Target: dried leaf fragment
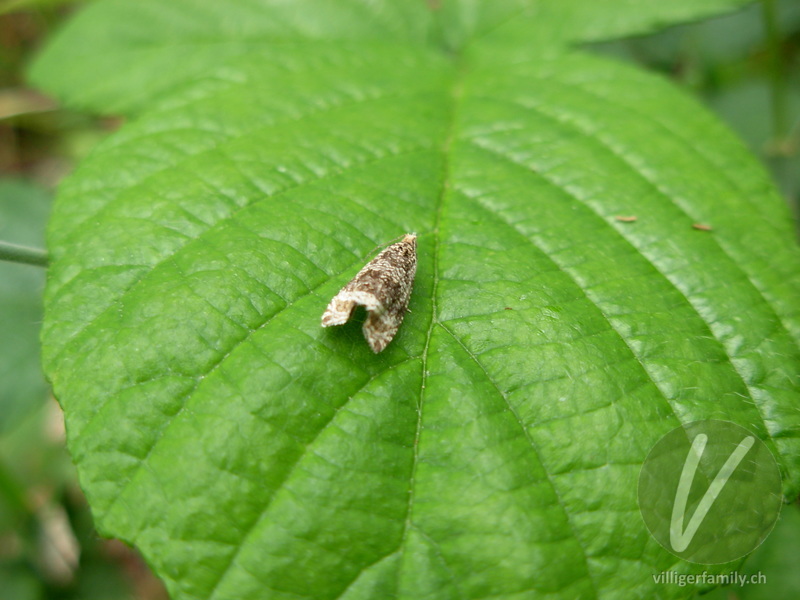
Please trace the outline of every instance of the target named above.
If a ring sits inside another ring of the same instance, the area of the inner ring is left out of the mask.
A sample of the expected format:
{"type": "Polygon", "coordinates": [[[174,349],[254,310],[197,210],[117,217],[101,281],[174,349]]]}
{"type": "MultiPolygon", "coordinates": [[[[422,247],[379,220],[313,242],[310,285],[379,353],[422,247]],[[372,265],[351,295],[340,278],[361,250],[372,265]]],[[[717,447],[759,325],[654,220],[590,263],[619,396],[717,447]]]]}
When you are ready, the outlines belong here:
{"type": "Polygon", "coordinates": [[[359,272],[330,302],[322,316],[322,326],[326,327],[344,324],[349,321],[357,305],[365,306],[369,314],[362,328],[365,338],[373,351],[378,354],[391,342],[404,318],[413,286],[417,263],[416,252],[416,234],[406,234],[401,241],[389,246],[363,267],[359,272]]]}

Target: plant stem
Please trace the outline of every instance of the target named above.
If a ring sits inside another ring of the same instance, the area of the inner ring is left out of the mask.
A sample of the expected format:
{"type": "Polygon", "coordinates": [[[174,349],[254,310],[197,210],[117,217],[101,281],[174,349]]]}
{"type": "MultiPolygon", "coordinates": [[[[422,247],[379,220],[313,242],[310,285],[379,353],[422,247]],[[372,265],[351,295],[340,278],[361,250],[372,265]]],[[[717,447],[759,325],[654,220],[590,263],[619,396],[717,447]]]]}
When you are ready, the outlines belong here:
{"type": "Polygon", "coordinates": [[[11,262],[24,263],[39,266],[46,266],[48,260],[46,250],[14,244],[7,242],[0,241],[0,260],[5,260],[11,262]]]}

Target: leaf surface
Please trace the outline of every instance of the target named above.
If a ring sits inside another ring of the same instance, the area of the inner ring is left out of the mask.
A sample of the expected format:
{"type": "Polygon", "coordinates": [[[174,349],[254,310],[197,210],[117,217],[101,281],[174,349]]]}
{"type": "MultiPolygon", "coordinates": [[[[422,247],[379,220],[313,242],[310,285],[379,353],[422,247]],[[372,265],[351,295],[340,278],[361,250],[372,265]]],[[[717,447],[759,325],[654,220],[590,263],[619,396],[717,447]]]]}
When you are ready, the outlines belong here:
{"type": "Polygon", "coordinates": [[[622,2],[599,19],[591,3],[447,2],[438,11],[408,2],[181,2],[100,2],[81,13],[32,70],[34,79],[76,104],[139,115],[96,150],[61,188],[48,239],[54,260],[46,293],[45,365],[67,417],[70,448],[100,529],[139,547],[177,598],[476,598],[686,596],[686,588],[655,588],[652,575],[679,562],[648,535],[637,510],[636,481],[643,458],[661,435],[683,422],[716,417],[745,425],[766,441],[779,460],[789,498],[800,489],[798,254],[788,213],[761,168],[732,135],[684,94],[657,77],[570,49],[566,42],[643,31],[658,24],[733,6],[738,2],[644,3],[640,12],[622,2]],[[328,330],[318,324],[327,302],[381,246],[407,231],[419,234],[417,279],[406,319],[387,351],[373,355],[355,324],[328,330]]]}

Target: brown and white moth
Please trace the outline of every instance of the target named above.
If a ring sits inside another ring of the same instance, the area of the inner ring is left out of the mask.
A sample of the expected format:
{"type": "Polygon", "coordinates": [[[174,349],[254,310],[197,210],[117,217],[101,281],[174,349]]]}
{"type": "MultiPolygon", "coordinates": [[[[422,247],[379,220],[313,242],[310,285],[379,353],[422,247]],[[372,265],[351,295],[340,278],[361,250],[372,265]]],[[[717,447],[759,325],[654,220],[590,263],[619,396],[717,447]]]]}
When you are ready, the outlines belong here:
{"type": "Polygon", "coordinates": [[[404,318],[412,289],[416,270],[416,234],[406,234],[401,241],[390,246],[381,252],[361,269],[356,276],[333,297],[322,316],[322,326],[326,327],[344,324],[350,319],[357,305],[365,306],[369,314],[362,328],[365,338],[373,351],[378,354],[391,342],[404,318]]]}

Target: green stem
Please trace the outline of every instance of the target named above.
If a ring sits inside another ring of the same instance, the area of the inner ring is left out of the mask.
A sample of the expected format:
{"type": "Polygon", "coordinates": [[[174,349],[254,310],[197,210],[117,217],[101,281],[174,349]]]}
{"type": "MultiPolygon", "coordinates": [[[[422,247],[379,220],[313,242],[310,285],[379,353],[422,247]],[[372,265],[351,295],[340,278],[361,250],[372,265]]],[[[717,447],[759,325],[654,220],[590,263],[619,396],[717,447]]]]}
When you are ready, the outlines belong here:
{"type": "Polygon", "coordinates": [[[775,0],[762,0],[763,18],[765,26],[769,59],[769,70],[771,82],[771,92],[773,141],[778,144],[787,133],[788,114],[787,107],[787,94],[786,77],[784,71],[784,65],[781,55],[781,41],[775,0]]]}
{"type": "Polygon", "coordinates": [[[12,262],[23,263],[40,266],[47,266],[48,259],[46,251],[41,249],[18,245],[7,242],[0,241],[0,260],[4,260],[12,262]]]}

